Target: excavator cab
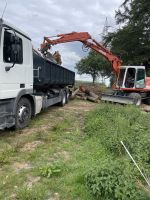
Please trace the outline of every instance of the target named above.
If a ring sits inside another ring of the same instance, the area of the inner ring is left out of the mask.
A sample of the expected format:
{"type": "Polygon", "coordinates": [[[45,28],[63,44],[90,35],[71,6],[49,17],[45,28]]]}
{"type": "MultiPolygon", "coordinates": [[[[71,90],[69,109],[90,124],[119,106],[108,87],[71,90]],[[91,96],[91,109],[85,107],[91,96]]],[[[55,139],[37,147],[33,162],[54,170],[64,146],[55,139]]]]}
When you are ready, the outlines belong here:
{"type": "Polygon", "coordinates": [[[125,89],[129,88],[130,90],[134,89],[134,90],[136,89],[145,88],[145,84],[146,74],[145,67],[143,66],[121,66],[120,72],[118,76],[117,81],[116,88],[125,89]]]}
{"type": "Polygon", "coordinates": [[[144,66],[121,66],[120,69],[117,79],[116,83],[116,87],[114,89],[113,93],[109,94],[107,93],[103,93],[101,97],[102,102],[103,101],[112,102],[123,104],[134,104],[138,106],[141,104],[142,98],[141,94],[139,93],[142,91],[144,91],[147,86],[146,83],[147,83],[146,76],[146,71],[144,66]]]}

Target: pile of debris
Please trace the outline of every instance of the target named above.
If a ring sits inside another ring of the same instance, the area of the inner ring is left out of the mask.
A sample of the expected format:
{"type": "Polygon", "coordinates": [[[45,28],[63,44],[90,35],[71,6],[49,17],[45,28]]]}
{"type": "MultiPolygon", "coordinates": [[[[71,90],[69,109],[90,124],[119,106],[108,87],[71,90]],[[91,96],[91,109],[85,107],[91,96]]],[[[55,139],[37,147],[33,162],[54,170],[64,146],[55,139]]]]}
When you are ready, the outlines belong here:
{"type": "Polygon", "coordinates": [[[71,99],[75,99],[75,98],[83,100],[87,100],[97,103],[99,103],[100,99],[100,93],[99,95],[97,94],[87,87],[83,86],[79,86],[79,88],[76,88],[72,93],[71,99]]]}

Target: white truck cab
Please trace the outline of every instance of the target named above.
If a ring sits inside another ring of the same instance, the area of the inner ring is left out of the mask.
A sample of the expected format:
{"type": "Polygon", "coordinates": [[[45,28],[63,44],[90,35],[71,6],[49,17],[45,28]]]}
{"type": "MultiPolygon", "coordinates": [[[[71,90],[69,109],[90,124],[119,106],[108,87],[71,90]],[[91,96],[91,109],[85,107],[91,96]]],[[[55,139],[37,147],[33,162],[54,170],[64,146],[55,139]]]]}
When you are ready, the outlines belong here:
{"type": "Polygon", "coordinates": [[[34,99],[32,95],[33,91],[33,63],[32,48],[31,39],[27,35],[17,28],[5,21],[0,18],[0,129],[8,128],[16,125],[17,128],[22,128],[27,125],[32,114],[34,114],[34,110],[35,109],[31,110],[31,104],[27,99],[27,97],[31,99],[33,105],[34,99]],[[24,103],[21,104],[22,100],[24,103]],[[20,98],[25,97],[22,99],[20,98]]]}
{"type": "Polygon", "coordinates": [[[31,39],[25,34],[20,30],[16,28],[8,23],[2,20],[0,20],[0,99],[7,99],[16,97],[23,89],[32,93],[33,87],[33,65],[32,48],[31,39]]]}
{"type": "Polygon", "coordinates": [[[68,70],[45,58],[32,48],[31,40],[28,35],[23,32],[17,28],[5,21],[0,18],[0,129],[8,128],[14,126],[17,128],[23,128],[27,126],[32,116],[36,115],[38,113],[43,109],[54,104],[59,103],[63,106],[68,100],[69,86],[74,84],[74,79],[75,75],[73,71],[68,70]]]}

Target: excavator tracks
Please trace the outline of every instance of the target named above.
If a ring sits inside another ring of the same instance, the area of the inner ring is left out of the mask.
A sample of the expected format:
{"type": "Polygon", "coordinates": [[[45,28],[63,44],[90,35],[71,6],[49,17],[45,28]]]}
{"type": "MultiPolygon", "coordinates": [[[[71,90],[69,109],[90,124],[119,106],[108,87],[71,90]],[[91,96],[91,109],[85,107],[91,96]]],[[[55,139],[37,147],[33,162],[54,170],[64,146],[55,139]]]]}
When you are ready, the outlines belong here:
{"type": "Polygon", "coordinates": [[[105,94],[103,93],[101,97],[101,100],[107,102],[113,103],[126,104],[139,106],[139,105],[142,103],[138,101],[140,100],[127,96],[116,95],[110,94],[105,94]]]}

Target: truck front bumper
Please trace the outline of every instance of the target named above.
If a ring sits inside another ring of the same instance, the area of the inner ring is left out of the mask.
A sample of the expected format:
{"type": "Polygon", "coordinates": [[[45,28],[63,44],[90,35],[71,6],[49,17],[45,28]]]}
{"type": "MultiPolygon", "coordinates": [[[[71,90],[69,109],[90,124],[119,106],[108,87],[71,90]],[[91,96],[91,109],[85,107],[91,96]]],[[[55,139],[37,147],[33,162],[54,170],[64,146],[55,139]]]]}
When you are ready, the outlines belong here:
{"type": "Polygon", "coordinates": [[[14,109],[14,99],[9,99],[7,100],[0,100],[0,130],[2,130],[6,128],[9,128],[15,125],[15,116],[13,111],[14,109]]]}

